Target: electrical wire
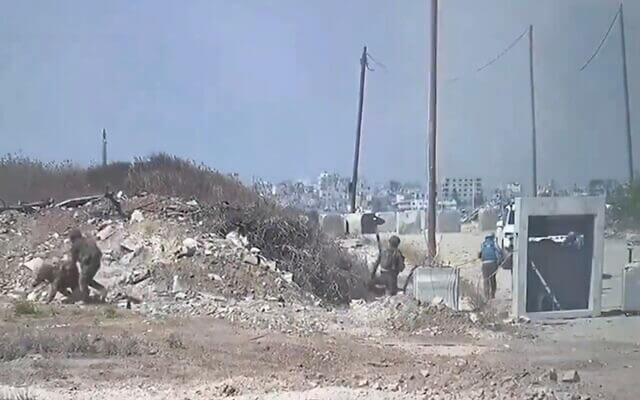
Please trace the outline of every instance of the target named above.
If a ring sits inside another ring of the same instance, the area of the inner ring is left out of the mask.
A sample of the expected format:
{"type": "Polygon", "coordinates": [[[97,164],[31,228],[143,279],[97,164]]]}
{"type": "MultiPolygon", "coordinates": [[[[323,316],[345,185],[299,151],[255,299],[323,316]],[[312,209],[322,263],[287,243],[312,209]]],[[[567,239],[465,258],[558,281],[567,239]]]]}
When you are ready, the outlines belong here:
{"type": "Polygon", "coordinates": [[[501,52],[498,55],[488,62],[480,67],[476,69],[476,72],[480,72],[486,68],[490,66],[496,62],[510,51],[527,33],[529,30],[529,28],[527,28],[510,44],[501,52]]]}
{"type": "Polygon", "coordinates": [[[597,56],[601,49],[604,45],[612,30],[616,22],[620,15],[620,10],[618,10],[614,16],[606,32],[602,38],[599,44],[593,53],[589,58],[582,66],[578,71],[583,71],[591,62],[597,56]]]}
{"type": "MultiPolygon", "coordinates": [[[[367,58],[371,61],[376,65],[380,67],[384,70],[386,71],[388,70],[386,66],[380,62],[379,62],[369,53],[367,53],[367,58]]],[[[369,69],[372,71],[374,71],[374,69],[369,69]]]]}
{"type": "MultiPolygon", "coordinates": [[[[493,58],[489,61],[481,66],[475,69],[475,73],[481,72],[490,66],[495,63],[509,52],[528,32],[530,28],[527,28],[505,48],[493,58]]],[[[459,77],[461,76],[456,76],[445,79],[445,82],[449,83],[453,83],[459,81],[459,80],[468,78],[470,74],[469,75],[465,74],[465,76],[459,77]]]]}

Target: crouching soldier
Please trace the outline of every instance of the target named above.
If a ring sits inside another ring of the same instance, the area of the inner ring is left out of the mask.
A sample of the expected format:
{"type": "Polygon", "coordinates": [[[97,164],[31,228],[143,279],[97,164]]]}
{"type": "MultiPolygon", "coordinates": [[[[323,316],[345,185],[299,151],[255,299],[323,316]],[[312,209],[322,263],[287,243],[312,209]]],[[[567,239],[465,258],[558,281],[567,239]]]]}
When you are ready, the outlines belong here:
{"type": "Polygon", "coordinates": [[[380,252],[375,262],[371,276],[371,285],[384,285],[386,295],[395,295],[398,290],[398,275],[405,269],[404,257],[402,253],[399,249],[400,239],[394,235],[389,240],[389,248],[386,249],[380,252]],[[380,275],[376,276],[377,268],[380,267],[380,275]]]}

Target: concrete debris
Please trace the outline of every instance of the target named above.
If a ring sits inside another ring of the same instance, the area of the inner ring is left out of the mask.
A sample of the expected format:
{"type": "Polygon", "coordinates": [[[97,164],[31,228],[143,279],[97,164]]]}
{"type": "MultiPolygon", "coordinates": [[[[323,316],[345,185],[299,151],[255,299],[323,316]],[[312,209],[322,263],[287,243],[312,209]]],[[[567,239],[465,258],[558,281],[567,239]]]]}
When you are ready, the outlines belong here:
{"type": "Polygon", "coordinates": [[[444,303],[444,298],[440,297],[441,296],[437,296],[433,298],[431,302],[432,305],[440,305],[444,303]]]}
{"type": "Polygon", "coordinates": [[[466,297],[461,297],[459,301],[459,311],[467,311],[467,312],[471,311],[475,311],[475,306],[474,308],[473,302],[471,298],[464,296],[466,297]]]}
{"type": "Polygon", "coordinates": [[[191,238],[187,238],[183,240],[182,245],[179,256],[186,257],[192,257],[195,255],[198,248],[198,243],[195,239],[191,238]]]}
{"type": "Polygon", "coordinates": [[[254,265],[259,265],[260,263],[260,258],[257,256],[252,254],[248,254],[243,257],[243,262],[247,264],[254,265]]]}
{"type": "Polygon", "coordinates": [[[570,371],[566,371],[563,375],[562,380],[562,382],[569,383],[576,383],[580,381],[580,377],[578,371],[574,370],[570,371]]]}
{"type": "Polygon", "coordinates": [[[38,271],[42,266],[44,262],[44,261],[41,257],[36,257],[22,264],[22,266],[34,272],[38,271]]]}
{"type": "Polygon", "coordinates": [[[173,278],[172,291],[173,293],[182,292],[185,290],[184,286],[181,281],[180,277],[178,275],[174,275],[173,278]]]}
{"type": "Polygon", "coordinates": [[[98,232],[96,236],[98,240],[103,241],[104,241],[112,236],[116,231],[116,229],[111,225],[107,225],[98,232]]]}
{"type": "Polygon", "coordinates": [[[144,217],[142,211],[137,209],[133,211],[130,218],[130,222],[133,223],[140,223],[144,221],[144,217]]]}
{"type": "Polygon", "coordinates": [[[226,239],[230,241],[234,246],[240,248],[244,248],[248,247],[249,244],[248,239],[244,236],[240,235],[237,231],[233,231],[226,235],[226,239]]]}
{"type": "Polygon", "coordinates": [[[123,240],[120,246],[123,250],[127,252],[131,252],[135,253],[140,247],[140,243],[132,237],[130,237],[124,240],[123,240]]]}
{"type": "Polygon", "coordinates": [[[222,281],[222,277],[220,275],[214,274],[208,274],[208,278],[213,281],[222,281]]]}
{"type": "Polygon", "coordinates": [[[469,317],[472,323],[478,323],[479,319],[479,318],[477,313],[471,313],[470,312],[469,317]]]}
{"type": "Polygon", "coordinates": [[[558,380],[558,375],[556,370],[555,369],[551,369],[548,374],[548,378],[553,382],[557,382],[558,380]]]}

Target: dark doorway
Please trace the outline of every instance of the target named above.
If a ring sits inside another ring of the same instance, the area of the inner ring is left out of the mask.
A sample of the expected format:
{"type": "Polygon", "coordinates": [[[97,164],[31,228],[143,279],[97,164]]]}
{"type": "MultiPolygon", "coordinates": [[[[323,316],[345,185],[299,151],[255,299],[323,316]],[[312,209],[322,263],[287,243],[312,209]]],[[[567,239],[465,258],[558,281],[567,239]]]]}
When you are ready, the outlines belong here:
{"type": "Polygon", "coordinates": [[[540,312],[570,310],[585,310],[589,308],[592,262],[594,242],[593,233],[595,215],[564,215],[560,216],[529,216],[527,275],[526,312],[540,312]]]}

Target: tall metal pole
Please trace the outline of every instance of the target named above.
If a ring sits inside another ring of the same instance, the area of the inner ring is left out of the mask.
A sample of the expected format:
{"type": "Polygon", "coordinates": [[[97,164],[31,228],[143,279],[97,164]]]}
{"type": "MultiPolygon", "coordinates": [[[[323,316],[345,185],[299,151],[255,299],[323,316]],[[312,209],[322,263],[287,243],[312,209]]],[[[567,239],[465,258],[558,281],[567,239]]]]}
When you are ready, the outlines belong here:
{"type": "Polygon", "coordinates": [[[103,143],[102,156],[102,160],[103,166],[106,166],[107,164],[107,138],[106,129],[103,129],[102,135],[103,137],[103,143]]]}
{"type": "Polygon", "coordinates": [[[624,89],[625,109],[626,113],[625,117],[627,138],[629,178],[630,183],[633,183],[634,177],[633,155],[632,140],[632,135],[630,117],[630,109],[629,94],[627,70],[626,46],[624,25],[623,4],[620,4],[619,14],[622,57],[623,79],[624,89]]]}
{"type": "Polygon", "coordinates": [[[532,185],[533,197],[537,197],[537,149],[536,126],[535,96],[534,72],[533,45],[533,25],[530,25],[529,30],[529,59],[530,81],[530,95],[532,127],[532,185]]]}
{"type": "Polygon", "coordinates": [[[362,56],[360,61],[361,63],[360,86],[358,115],[357,126],[355,150],[353,172],[350,190],[350,212],[354,213],[356,210],[356,198],[358,174],[359,158],[362,122],[363,108],[364,90],[366,69],[367,65],[367,47],[364,45],[362,56]]]}
{"type": "Polygon", "coordinates": [[[429,90],[428,151],[428,204],[427,227],[428,255],[433,259],[436,255],[436,170],[436,139],[437,117],[437,54],[438,32],[438,0],[431,0],[431,61],[429,90]]]}

